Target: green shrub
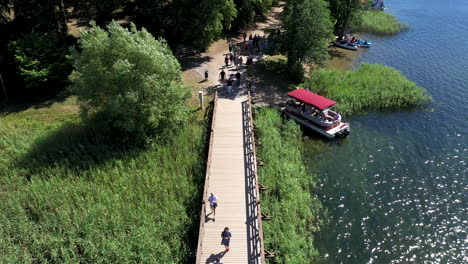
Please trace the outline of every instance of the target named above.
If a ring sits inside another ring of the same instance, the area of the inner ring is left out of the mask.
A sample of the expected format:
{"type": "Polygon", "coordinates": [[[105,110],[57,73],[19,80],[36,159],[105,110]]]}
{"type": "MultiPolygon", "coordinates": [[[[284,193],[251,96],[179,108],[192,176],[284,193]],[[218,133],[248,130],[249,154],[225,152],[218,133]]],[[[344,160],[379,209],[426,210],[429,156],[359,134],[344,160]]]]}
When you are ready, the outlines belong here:
{"type": "Polygon", "coordinates": [[[383,65],[379,65],[363,63],[359,69],[355,71],[323,70],[314,71],[311,76],[302,86],[314,92],[334,100],[338,102],[337,110],[344,114],[362,113],[367,111],[404,108],[414,106],[421,106],[432,99],[426,90],[408,79],[397,70],[383,65]]]}
{"type": "Polygon", "coordinates": [[[271,216],[273,220],[263,223],[265,243],[265,248],[276,253],[277,257],[269,263],[316,263],[321,258],[318,251],[314,246],[314,233],[319,230],[319,220],[318,216],[322,211],[322,206],[316,195],[313,194],[316,182],[316,176],[307,172],[302,156],[302,133],[298,125],[293,121],[288,121],[284,123],[278,111],[270,108],[262,108],[257,110],[255,123],[258,129],[257,137],[262,144],[258,149],[258,157],[264,164],[259,170],[259,181],[269,188],[261,194],[262,206],[262,212],[271,216]]]}
{"type": "Polygon", "coordinates": [[[190,98],[190,90],[182,85],[180,65],[164,41],[155,40],[153,36],[144,29],[137,31],[134,25],[128,30],[114,22],[109,25],[108,33],[95,25],[91,29],[82,33],[79,43],[81,52],[74,51],[73,56],[75,69],[71,76],[75,92],[77,93],[83,119],[97,121],[102,124],[104,129],[123,135],[122,139],[127,140],[132,137],[132,143],[147,142],[156,137],[163,138],[184,125],[187,115],[186,99],[190,98]]]}
{"type": "Polygon", "coordinates": [[[374,10],[362,11],[362,19],[358,25],[354,25],[353,29],[360,32],[367,32],[379,34],[394,34],[398,33],[404,29],[408,27],[408,25],[401,22],[394,16],[388,13],[382,11],[374,10]]]}
{"type": "Polygon", "coordinates": [[[71,71],[71,64],[67,56],[69,52],[68,47],[65,42],[53,34],[31,33],[23,36],[10,44],[10,49],[13,49],[15,60],[17,65],[18,73],[24,82],[26,88],[30,89],[49,90],[56,88],[63,88],[67,83],[69,75],[71,71]]]}

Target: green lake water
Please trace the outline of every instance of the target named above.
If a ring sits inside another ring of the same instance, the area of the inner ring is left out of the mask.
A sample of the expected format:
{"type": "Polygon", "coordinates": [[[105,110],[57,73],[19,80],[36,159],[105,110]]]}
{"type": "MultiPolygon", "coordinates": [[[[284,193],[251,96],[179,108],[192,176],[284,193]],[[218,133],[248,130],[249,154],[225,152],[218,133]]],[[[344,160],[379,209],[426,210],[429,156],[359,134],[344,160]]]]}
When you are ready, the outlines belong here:
{"type": "Polygon", "coordinates": [[[423,109],[404,110],[385,113],[373,113],[345,118],[350,121],[352,131],[349,137],[340,141],[325,141],[310,133],[305,143],[305,158],[311,170],[318,172],[319,184],[318,195],[328,211],[329,221],[316,238],[316,243],[325,257],[325,263],[468,263],[468,182],[467,173],[468,141],[466,132],[468,123],[468,0],[388,0],[385,9],[410,26],[408,30],[394,36],[362,36],[375,44],[371,49],[361,51],[354,66],[362,62],[385,64],[401,71],[410,79],[427,89],[433,98],[433,102],[423,109]]]}

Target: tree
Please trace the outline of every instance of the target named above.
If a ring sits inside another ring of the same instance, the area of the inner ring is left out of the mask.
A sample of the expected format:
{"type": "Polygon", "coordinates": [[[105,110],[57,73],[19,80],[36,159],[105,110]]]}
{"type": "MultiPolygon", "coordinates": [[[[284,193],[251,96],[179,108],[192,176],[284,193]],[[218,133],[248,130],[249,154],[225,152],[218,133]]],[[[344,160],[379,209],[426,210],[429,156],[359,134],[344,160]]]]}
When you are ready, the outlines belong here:
{"type": "Polygon", "coordinates": [[[105,129],[117,133],[120,139],[127,141],[131,138],[138,143],[147,143],[153,139],[161,139],[173,132],[185,122],[188,112],[185,101],[190,97],[190,90],[182,85],[180,65],[169,49],[165,41],[156,39],[144,29],[138,31],[133,23],[129,31],[113,21],[108,27],[108,32],[93,24],[91,29],[82,33],[79,43],[81,53],[74,49],[73,56],[75,69],[70,76],[79,103],[82,116],[84,120],[98,121],[105,129]]]}
{"type": "Polygon", "coordinates": [[[234,0],[234,2],[238,11],[238,15],[236,19],[233,24],[234,24],[234,28],[238,29],[244,27],[250,23],[254,21],[255,15],[262,15],[266,13],[273,5],[278,5],[279,0],[234,0]]]}
{"type": "Polygon", "coordinates": [[[10,44],[10,48],[14,56],[17,67],[18,73],[27,89],[46,90],[53,90],[56,88],[63,88],[66,84],[67,78],[71,71],[71,64],[67,57],[69,53],[69,49],[66,43],[55,34],[31,33],[23,36],[10,44]]]}
{"type": "Polygon", "coordinates": [[[302,64],[305,63],[309,65],[322,65],[328,60],[328,41],[332,35],[332,25],[328,8],[323,0],[291,0],[287,2],[283,18],[285,33],[283,36],[283,46],[287,53],[288,61],[288,68],[294,79],[303,79],[303,71],[302,64]]]}
{"type": "Polygon", "coordinates": [[[187,35],[186,39],[193,40],[194,45],[198,48],[202,49],[206,49],[209,45],[220,37],[223,29],[230,29],[231,24],[237,15],[236,7],[233,0],[198,0],[195,8],[190,8],[191,14],[186,22],[189,27],[189,31],[186,31],[187,35]]]}
{"type": "Polygon", "coordinates": [[[360,19],[359,12],[362,8],[361,0],[329,0],[331,14],[334,19],[335,27],[335,33],[338,37],[342,37],[347,29],[348,29],[353,21],[357,23],[360,19]]]}

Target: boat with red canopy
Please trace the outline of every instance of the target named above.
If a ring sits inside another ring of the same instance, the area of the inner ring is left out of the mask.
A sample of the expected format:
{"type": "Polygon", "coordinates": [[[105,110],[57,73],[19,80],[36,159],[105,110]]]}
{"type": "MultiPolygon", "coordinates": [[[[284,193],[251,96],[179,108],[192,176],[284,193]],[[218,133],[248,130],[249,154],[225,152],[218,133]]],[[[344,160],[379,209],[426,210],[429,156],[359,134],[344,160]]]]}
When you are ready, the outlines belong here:
{"type": "Polygon", "coordinates": [[[341,114],[331,110],[333,106],[337,104],[336,102],[327,98],[304,89],[297,89],[287,94],[291,99],[287,101],[286,105],[282,110],[285,115],[303,125],[321,134],[330,139],[337,137],[346,137],[350,132],[350,128],[349,123],[341,122],[341,114]]]}

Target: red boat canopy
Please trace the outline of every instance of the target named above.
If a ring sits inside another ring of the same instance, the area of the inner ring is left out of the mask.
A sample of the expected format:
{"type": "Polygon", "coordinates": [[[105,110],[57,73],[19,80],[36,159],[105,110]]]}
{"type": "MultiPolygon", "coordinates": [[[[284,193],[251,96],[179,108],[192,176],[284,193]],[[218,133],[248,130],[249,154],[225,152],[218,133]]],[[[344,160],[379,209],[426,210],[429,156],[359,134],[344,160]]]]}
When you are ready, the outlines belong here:
{"type": "Polygon", "coordinates": [[[324,97],[304,89],[297,89],[293,91],[288,93],[288,96],[300,101],[306,104],[312,105],[320,110],[323,110],[336,104],[336,102],[324,97]]]}

